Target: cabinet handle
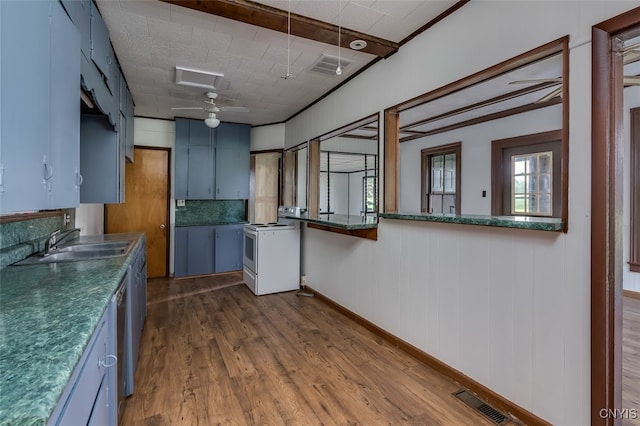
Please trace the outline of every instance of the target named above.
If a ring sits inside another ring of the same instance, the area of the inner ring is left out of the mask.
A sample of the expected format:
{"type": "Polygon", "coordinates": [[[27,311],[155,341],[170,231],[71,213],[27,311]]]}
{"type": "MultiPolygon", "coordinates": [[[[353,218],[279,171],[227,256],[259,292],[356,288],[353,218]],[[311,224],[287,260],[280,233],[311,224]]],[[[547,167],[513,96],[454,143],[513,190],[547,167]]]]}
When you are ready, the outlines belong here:
{"type": "Polygon", "coordinates": [[[106,355],[104,360],[100,359],[98,363],[99,367],[110,368],[116,365],[117,361],[117,356],[113,355],[106,355]],[[112,360],[110,364],[106,364],[108,360],[112,360]]]}
{"type": "Polygon", "coordinates": [[[76,186],[81,186],[83,182],[83,177],[80,173],[76,171],[76,186]]]}
{"type": "Polygon", "coordinates": [[[44,178],[45,182],[50,180],[53,176],[53,168],[48,162],[45,155],[43,159],[44,173],[44,178]]]}

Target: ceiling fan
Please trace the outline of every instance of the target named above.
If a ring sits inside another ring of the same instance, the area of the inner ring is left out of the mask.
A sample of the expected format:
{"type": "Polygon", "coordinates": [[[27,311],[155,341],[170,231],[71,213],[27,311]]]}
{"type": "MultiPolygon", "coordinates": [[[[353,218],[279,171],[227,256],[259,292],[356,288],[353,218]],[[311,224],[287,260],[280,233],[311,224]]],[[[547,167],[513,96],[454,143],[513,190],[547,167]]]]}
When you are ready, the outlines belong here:
{"type": "MultiPolygon", "coordinates": [[[[540,84],[549,83],[551,86],[558,85],[555,89],[533,102],[536,104],[547,102],[562,94],[562,77],[558,77],[556,78],[549,78],[511,81],[509,84],[540,84]]],[[[621,52],[623,55],[623,66],[634,62],[640,61],[640,43],[635,43],[635,44],[622,48],[621,52]]],[[[640,76],[631,75],[627,76],[623,76],[623,86],[640,85],[640,76]]]]}
{"type": "Polygon", "coordinates": [[[218,97],[218,94],[214,92],[207,92],[206,94],[207,100],[203,101],[205,105],[201,107],[175,107],[171,110],[203,110],[208,113],[208,117],[204,119],[206,125],[211,128],[217,127],[220,123],[220,121],[217,117],[217,113],[226,111],[233,112],[249,112],[249,108],[238,106],[217,106],[215,101],[218,97]]]}

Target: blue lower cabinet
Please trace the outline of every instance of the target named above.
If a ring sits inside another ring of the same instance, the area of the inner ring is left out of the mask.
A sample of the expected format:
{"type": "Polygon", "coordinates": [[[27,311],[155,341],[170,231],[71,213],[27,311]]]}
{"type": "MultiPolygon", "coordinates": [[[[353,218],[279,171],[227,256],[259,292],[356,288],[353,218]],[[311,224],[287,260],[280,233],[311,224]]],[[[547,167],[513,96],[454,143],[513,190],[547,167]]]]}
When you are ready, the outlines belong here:
{"type": "Polygon", "coordinates": [[[187,269],[189,275],[202,275],[209,274],[214,272],[214,259],[215,247],[213,242],[214,234],[214,226],[194,226],[189,228],[187,269]]]}
{"type": "Polygon", "coordinates": [[[242,242],[243,224],[231,224],[227,225],[188,226],[176,228],[174,264],[174,275],[177,277],[201,275],[238,270],[242,269],[242,242]]]}
{"type": "Polygon", "coordinates": [[[221,225],[216,227],[215,256],[215,272],[227,272],[242,269],[242,245],[243,225],[221,225]]]}
{"type": "Polygon", "coordinates": [[[117,406],[116,377],[118,361],[116,355],[117,351],[115,339],[116,319],[116,302],[114,298],[98,323],[97,327],[68,384],[57,406],[47,424],[52,425],[74,425],[84,424],[109,426],[117,423],[117,406]]]}

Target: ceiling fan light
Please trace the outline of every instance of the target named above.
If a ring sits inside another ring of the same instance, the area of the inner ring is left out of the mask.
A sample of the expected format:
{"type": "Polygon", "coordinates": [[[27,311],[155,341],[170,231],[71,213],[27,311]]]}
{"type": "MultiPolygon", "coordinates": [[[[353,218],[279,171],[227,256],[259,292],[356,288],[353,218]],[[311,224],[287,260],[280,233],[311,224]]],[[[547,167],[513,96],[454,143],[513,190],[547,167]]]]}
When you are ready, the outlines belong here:
{"type": "Polygon", "coordinates": [[[206,125],[211,128],[215,128],[220,124],[220,120],[216,118],[216,117],[215,113],[210,113],[208,118],[207,118],[204,120],[205,124],[206,125]]]}

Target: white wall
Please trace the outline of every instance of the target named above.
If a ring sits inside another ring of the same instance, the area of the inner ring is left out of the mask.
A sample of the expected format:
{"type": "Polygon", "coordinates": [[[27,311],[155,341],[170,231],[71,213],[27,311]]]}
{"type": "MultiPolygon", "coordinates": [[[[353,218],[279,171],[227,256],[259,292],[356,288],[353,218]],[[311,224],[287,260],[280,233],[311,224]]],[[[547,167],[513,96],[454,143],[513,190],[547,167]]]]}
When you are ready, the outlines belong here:
{"type": "Polygon", "coordinates": [[[519,2],[479,1],[471,2],[401,48],[398,53],[379,63],[287,123],[285,146],[291,146],[488,67],[563,36],[570,34],[570,100],[569,229],[568,234],[380,219],[378,242],[310,229],[305,232],[304,261],[309,285],[342,305],[423,350],[540,417],[558,425],[590,424],[590,271],[591,25],[636,7],[636,2],[594,1],[519,2]]]}
{"type": "Polygon", "coordinates": [[[399,201],[400,211],[419,212],[421,208],[421,149],[462,141],[461,152],[461,214],[491,215],[491,144],[493,140],[526,135],[545,131],[562,129],[562,113],[560,104],[527,113],[466,127],[400,144],[400,189],[399,201]],[[487,197],[482,197],[482,190],[487,190],[487,197]]]}
{"type": "Polygon", "coordinates": [[[75,213],[75,226],[81,229],[80,235],[100,235],[104,233],[104,204],[80,204],[75,213]]]}
{"type": "Polygon", "coordinates": [[[250,147],[251,151],[257,151],[275,149],[280,149],[284,148],[285,132],[285,124],[276,124],[272,125],[255,127],[251,127],[251,143],[250,147]]]}
{"type": "Polygon", "coordinates": [[[624,130],[625,128],[623,167],[623,182],[624,180],[623,195],[624,202],[623,209],[623,288],[629,290],[640,292],[640,273],[631,272],[628,265],[630,248],[630,190],[630,131],[631,131],[629,110],[633,108],[640,107],[640,86],[625,88],[624,95],[624,130]]]}

